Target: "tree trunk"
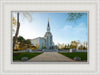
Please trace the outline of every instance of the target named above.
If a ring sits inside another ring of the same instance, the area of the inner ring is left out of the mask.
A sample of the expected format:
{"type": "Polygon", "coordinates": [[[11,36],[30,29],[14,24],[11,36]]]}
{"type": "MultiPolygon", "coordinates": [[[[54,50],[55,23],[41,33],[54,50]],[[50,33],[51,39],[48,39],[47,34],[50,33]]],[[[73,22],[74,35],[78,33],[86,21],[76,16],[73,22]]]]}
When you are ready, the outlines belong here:
{"type": "Polygon", "coordinates": [[[20,26],[19,19],[19,11],[17,14],[17,27],[14,40],[13,41],[13,51],[15,46],[17,39],[17,38],[19,31],[20,26]]]}

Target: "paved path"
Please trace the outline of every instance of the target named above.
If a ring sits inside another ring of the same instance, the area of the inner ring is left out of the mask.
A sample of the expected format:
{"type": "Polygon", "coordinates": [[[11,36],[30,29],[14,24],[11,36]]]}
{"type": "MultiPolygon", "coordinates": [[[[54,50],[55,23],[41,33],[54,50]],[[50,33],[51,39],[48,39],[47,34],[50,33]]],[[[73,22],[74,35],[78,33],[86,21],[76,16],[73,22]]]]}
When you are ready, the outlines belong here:
{"type": "Polygon", "coordinates": [[[71,59],[56,52],[45,52],[35,57],[30,59],[29,62],[71,62],[75,61],[71,59]]]}

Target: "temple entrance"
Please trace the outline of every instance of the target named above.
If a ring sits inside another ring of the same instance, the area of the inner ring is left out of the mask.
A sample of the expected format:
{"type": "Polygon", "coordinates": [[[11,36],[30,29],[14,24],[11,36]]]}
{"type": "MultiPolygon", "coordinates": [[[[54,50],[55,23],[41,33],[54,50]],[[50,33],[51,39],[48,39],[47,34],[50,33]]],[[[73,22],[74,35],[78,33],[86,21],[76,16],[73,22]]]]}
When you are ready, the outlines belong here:
{"type": "Polygon", "coordinates": [[[48,49],[57,49],[56,46],[52,46],[48,49]]]}
{"type": "Polygon", "coordinates": [[[58,52],[58,50],[56,46],[52,46],[48,49],[43,49],[44,52],[58,52]]]}

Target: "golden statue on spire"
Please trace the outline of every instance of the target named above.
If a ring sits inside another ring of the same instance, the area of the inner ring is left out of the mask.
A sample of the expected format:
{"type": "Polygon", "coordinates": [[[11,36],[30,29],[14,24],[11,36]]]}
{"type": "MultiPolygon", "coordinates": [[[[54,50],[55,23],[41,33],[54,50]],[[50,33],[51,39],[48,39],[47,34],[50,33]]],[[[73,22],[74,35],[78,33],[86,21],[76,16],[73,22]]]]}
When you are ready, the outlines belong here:
{"type": "Polygon", "coordinates": [[[49,17],[48,20],[49,22],[49,17]]]}

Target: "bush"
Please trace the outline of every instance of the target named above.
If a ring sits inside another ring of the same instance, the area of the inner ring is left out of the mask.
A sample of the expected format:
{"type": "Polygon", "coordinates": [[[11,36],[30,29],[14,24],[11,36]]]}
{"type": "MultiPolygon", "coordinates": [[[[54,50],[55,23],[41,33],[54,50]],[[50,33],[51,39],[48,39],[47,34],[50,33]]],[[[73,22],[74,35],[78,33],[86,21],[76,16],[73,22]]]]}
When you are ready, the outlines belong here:
{"type": "Polygon", "coordinates": [[[64,48],[62,49],[68,50],[71,48],[64,48]]]}
{"type": "Polygon", "coordinates": [[[46,47],[42,47],[42,49],[48,49],[46,47]]]}

